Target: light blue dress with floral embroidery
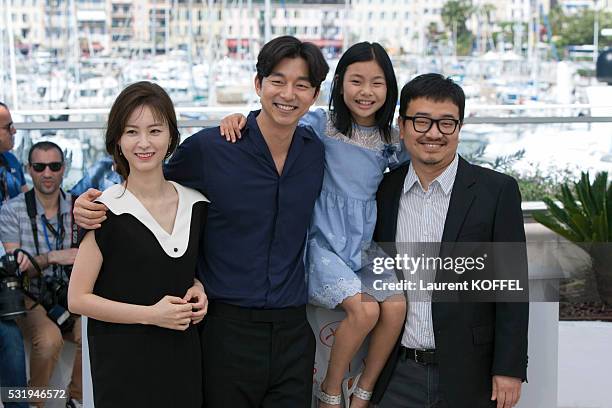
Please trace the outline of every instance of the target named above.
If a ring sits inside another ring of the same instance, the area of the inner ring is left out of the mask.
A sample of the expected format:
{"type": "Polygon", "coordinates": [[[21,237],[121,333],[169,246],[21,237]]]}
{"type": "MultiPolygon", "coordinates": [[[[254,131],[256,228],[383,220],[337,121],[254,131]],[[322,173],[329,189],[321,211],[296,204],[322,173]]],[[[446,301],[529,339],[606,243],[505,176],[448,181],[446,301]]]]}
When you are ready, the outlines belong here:
{"type": "Polygon", "coordinates": [[[376,193],[386,167],[394,168],[408,160],[397,130],[393,129],[391,143],[385,143],[377,127],[354,126],[351,139],[340,133],[333,125],[326,111],[320,109],[306,113],[299,125],[309,126],[325,145],[325,167],[322,191],[315,205],[306,254],[306,263],[310,304],[332,309],[349,297],[361,292],[371,294],[378,302],[400,292],[372,290],[372,278],[386,281],[397,281],[394,270],[387,270],[379,275],[372,275],[371,266],[362,261],[362,250],[371,250],[371,243],[377,216],[376,193]]]}

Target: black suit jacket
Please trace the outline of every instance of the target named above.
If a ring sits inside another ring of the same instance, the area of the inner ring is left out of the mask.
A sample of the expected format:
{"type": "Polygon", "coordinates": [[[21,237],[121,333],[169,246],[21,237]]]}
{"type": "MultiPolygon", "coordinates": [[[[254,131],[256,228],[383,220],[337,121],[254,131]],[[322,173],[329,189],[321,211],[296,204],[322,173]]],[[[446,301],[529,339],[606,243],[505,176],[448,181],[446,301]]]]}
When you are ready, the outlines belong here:
{"type": "MultiPolygon", "coordinates": [[[[474,408],[496,406],[490,401],[493,375],[503,375],[526,379],[527,355],[528,303],[478,303],[460,302],[446,303],[433,301],[432,306],[433,325],[440,376],[440,389],[449,403],[449,408],[474,408]]],[[[470,164],[460,157],[443,232],[442,242],[525,242],[525,236],[518,185],[513,178],[494,171],[470,164]]],[[[395,242],[399,202],[408,169],[406,165],[385,175],[377,194],[378,219],[373,240],[381,243],[395,242]]],[[[379,402],[387,387],[397,362],[401,340],[401,335],[374,389],[373,403],[379,402]]],[[[516,273],[527,283],[526,253],[523,267],[516,273]]]]}

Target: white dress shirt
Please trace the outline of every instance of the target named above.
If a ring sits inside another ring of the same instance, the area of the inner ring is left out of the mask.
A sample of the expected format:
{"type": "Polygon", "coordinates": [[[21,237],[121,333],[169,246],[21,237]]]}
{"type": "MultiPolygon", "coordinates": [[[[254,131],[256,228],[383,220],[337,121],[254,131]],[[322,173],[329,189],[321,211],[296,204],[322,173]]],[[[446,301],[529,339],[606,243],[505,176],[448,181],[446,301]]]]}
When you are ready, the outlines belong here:
{"type": "MultiPolygon", "coordinates": [[[[437,245],[427,245],[424,255],[435,257],[439,255],[439,243],[441,242],[452,190],[456,177],[458,165],[458,155],[451,163],[428,187],[424,189],[411,163],[404,183],[403,192],[400,199],[397,224],[396,241],[402,257],[402,243],[420,243],[431,242],[437,245]]],[[[402,337],[402,346],[417,349],[435,349],[435,343],[431,307],[431,292],[417,290],[408,293],[408,299],[407,318],[402,337]]],[[[433,282],[435,278],[435,270],[426,270],[420,269],[415,274],[420,280],[433,282]]],[[[418,247],[418,253],[406,254],[416,258],[423,255],[422,246],[405,244],[406,250],[416,252],[418,247]]],[[[413,282],[415,278],[405,277],[413,282]]]]}

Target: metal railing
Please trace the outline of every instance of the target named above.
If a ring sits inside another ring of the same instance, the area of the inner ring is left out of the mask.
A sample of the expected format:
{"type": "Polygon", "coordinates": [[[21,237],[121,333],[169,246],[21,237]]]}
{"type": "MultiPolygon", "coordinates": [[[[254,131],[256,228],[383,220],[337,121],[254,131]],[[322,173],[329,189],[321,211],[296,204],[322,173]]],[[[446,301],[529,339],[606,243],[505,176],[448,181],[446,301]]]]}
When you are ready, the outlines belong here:
{"type": "MultiPolygon", "coordinates": [[[[525,127],[535,127],[545,125],[557,125],[562,130],[568,127],[585,135],[590,133],[592,124],[612,124],[612,116],[588,116],[584,114],[595,107],[591,105],[548,105],[540,106],[518,105],[471,106],[465,113],[477,112],[490,113],[486,116],[470,116],[465,118],[464,133],[476,130],[482,125],[495,125],[494,129],[487,128],[484,133],[490,140],[491,145],[495,144],[496,132],[507,127],[514,130],[517,135],[521,134],[525,127]],[[539,110],[550,112],[559,111],[573,115],[571,116],[527,116],[522,114],[534,115],[539,110]],[[580,124],[589,125],[583,128],[580,124]]],[[[14,116],[26,119],[15,123],[16,128],[27,133],[26,139],[31,139],[31,132],[35,132],[34,138],[53,138],[60,133],[68,139],[77,139],[90,149],[92,145],[97,145],[93,153],[89,152],[89,160],[95,160],[103,151],[103,134],[106,124],[103,120],[68,120],[52,121],[39,119],[68,114],[68,118],[92,117],[103,119],[108,114],[108,109],[60,109],[58,110],[27,110],[15,111],[14,116]],[[100,132],[92,135],[91,130],[100,132]]],[[[181,107],[175,108],[180,119],[182,115],[211,117],[206,119],[188,119],[178,120],[185,136],[195,133],[198,129],[218,125],[221,117],[233,112],[240,112],[245,114],[252,109],[258,109],[258,106],[223,106],[219,107],[181,107]]],[[[524,215],[529,219],[533,212],[545,209],[544,203],[540,201],[523,202],[524,215]]],[[[92,163],[86,163],[87,159],[83,159],[80,169],[73,169],[77,174],[82,172],[92,163]]],[[[599,137],[612,136],[612,131],[600,133],[599,137]]],[[[612,115],[612,106],[597,106],[598,109],[609,109],[612,115]]],[[[580,166],[590,163],[575,163],[580,166]]],[[[552,153],[556,146],[551,146],[552,153]]],[[[26,140],[24,146],[31,142],[26,140]]],[[[612,172],[612,161],[609,168],[612,172]]],[[[564,133],[559,130],[559,136],[564,133]]]]}
{"type": "MultiPolygon", "coordinates": [[[[503,105],[467,105],[466,112],[465,124],[492,124],[501,125],[524,124],[571,123],[612,123],[612,105],[573,104],[503,105]],[[593,116],[587,113],[593,110],[605,111],[610,116],[593,116]],[[562,115],[533,115],[534,112],[562,112],[562,115]],[[488,114],[475,116],[475,112],[488,114]]],[[[215,116],[215,119],[195,120],[179,120],[179,127],[205,127],[216,126],[220,118],[227,114],[234,112],[246,113],[259,108],[259,106],[243,106],[191,107],[177,107],[176,112],[178,116],[184,115],[193,116],[198,115],[215,116]]],[[[31,121],[16,122],[17,129],[32,130],[65,129],[103,129],[106,123],[100,120],[94,121],[31,121]]],[[[18,110],[12,111],[16,116],[31,117],[85,115],[105,117],[110,109],[98,108],[91,109],[40,109],[18,110]]],[[[326,110],[326,106],[318,106],[326,110]]]]}
{"type": "MultiPolygon", "coordinates": [[[[476,124],[515,125],[521,124],[582,123],[612,123],[612,117],[587,117],[589,116],[575,117],[541,116],[536,117],[470,117],[465,119],[464,125],[476,124]]],[[[105,129],[105,122],[101,121],[46,121],[40,122],[19,122],[14,124],[17,129],[28,130],[72,129],[105,129]]],[[[179,120],[178,125],[185,128],[202,127],[202,128],[216,126],[219,124],[219,120],[179,120]]]]}

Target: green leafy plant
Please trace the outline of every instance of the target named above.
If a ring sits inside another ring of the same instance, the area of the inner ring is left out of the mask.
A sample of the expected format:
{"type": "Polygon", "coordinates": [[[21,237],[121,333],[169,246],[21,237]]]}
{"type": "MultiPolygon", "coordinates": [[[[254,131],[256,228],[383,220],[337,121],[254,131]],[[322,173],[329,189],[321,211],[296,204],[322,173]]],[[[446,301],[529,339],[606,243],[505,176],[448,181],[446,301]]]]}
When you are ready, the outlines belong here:
{"type": "Polygon", "coordinates": [[[541,201],[548,196],[554,196],[560,192],[560,185],[571,180],[573,173],[572,169],[566,167],[562,168],[552,166],[542,169],[539,163],[531,163],[528,171],[525,170],[519,171],[514,168],[516,163],[524,158],[525,152],[524,148],[511,154],[499,156],[489,159],[485,158],[485,153],[487,146],[480,146],[477,148],[462,154],[465,159],[472,163],[493,169],[509,175],[513,177],[517,180],[523,201],[541,201]]]}
{"type": "Polygon", "coordinates": [[[609,246],[603,243],[610,243],[612,236],[612,185],[608,184],[608,172],[597,173],[592,184],[588,173],[582,172],[580,180],[572,185],[564,182],[561,186],[561,191],[555,196],[556,200],[550,197],[543,198],[548,211],[534,214],[535,220],[556,233],[582,247],[591,257],[593,270],[599,295],[605,303],[612,306],[612,252],[609,246]]]}
{"type": "Polygon", "coordinates": [[[497,156],[491,160],[484,159],[484,154],[487,146],[481,146],[470,154],[466,155],[466,158],[469,162],[483,166],[502,172],[506,173],[511,171],[513,165],[524,157],[525,151],[524,149],[519,150],[514,153],[507,155],[497,156]]]}
{"type": "Polygon", "coordinates": [[[555,196],[561,192],[561,185],[572,180],[574,174],[571,169],[552,166],[542,169],[538,163],[533,163],[528,171],[523,171],[519,172],[511,168],[504,172],[517,180],[523,201],[543,201],[544,197],[555,196]]]}

